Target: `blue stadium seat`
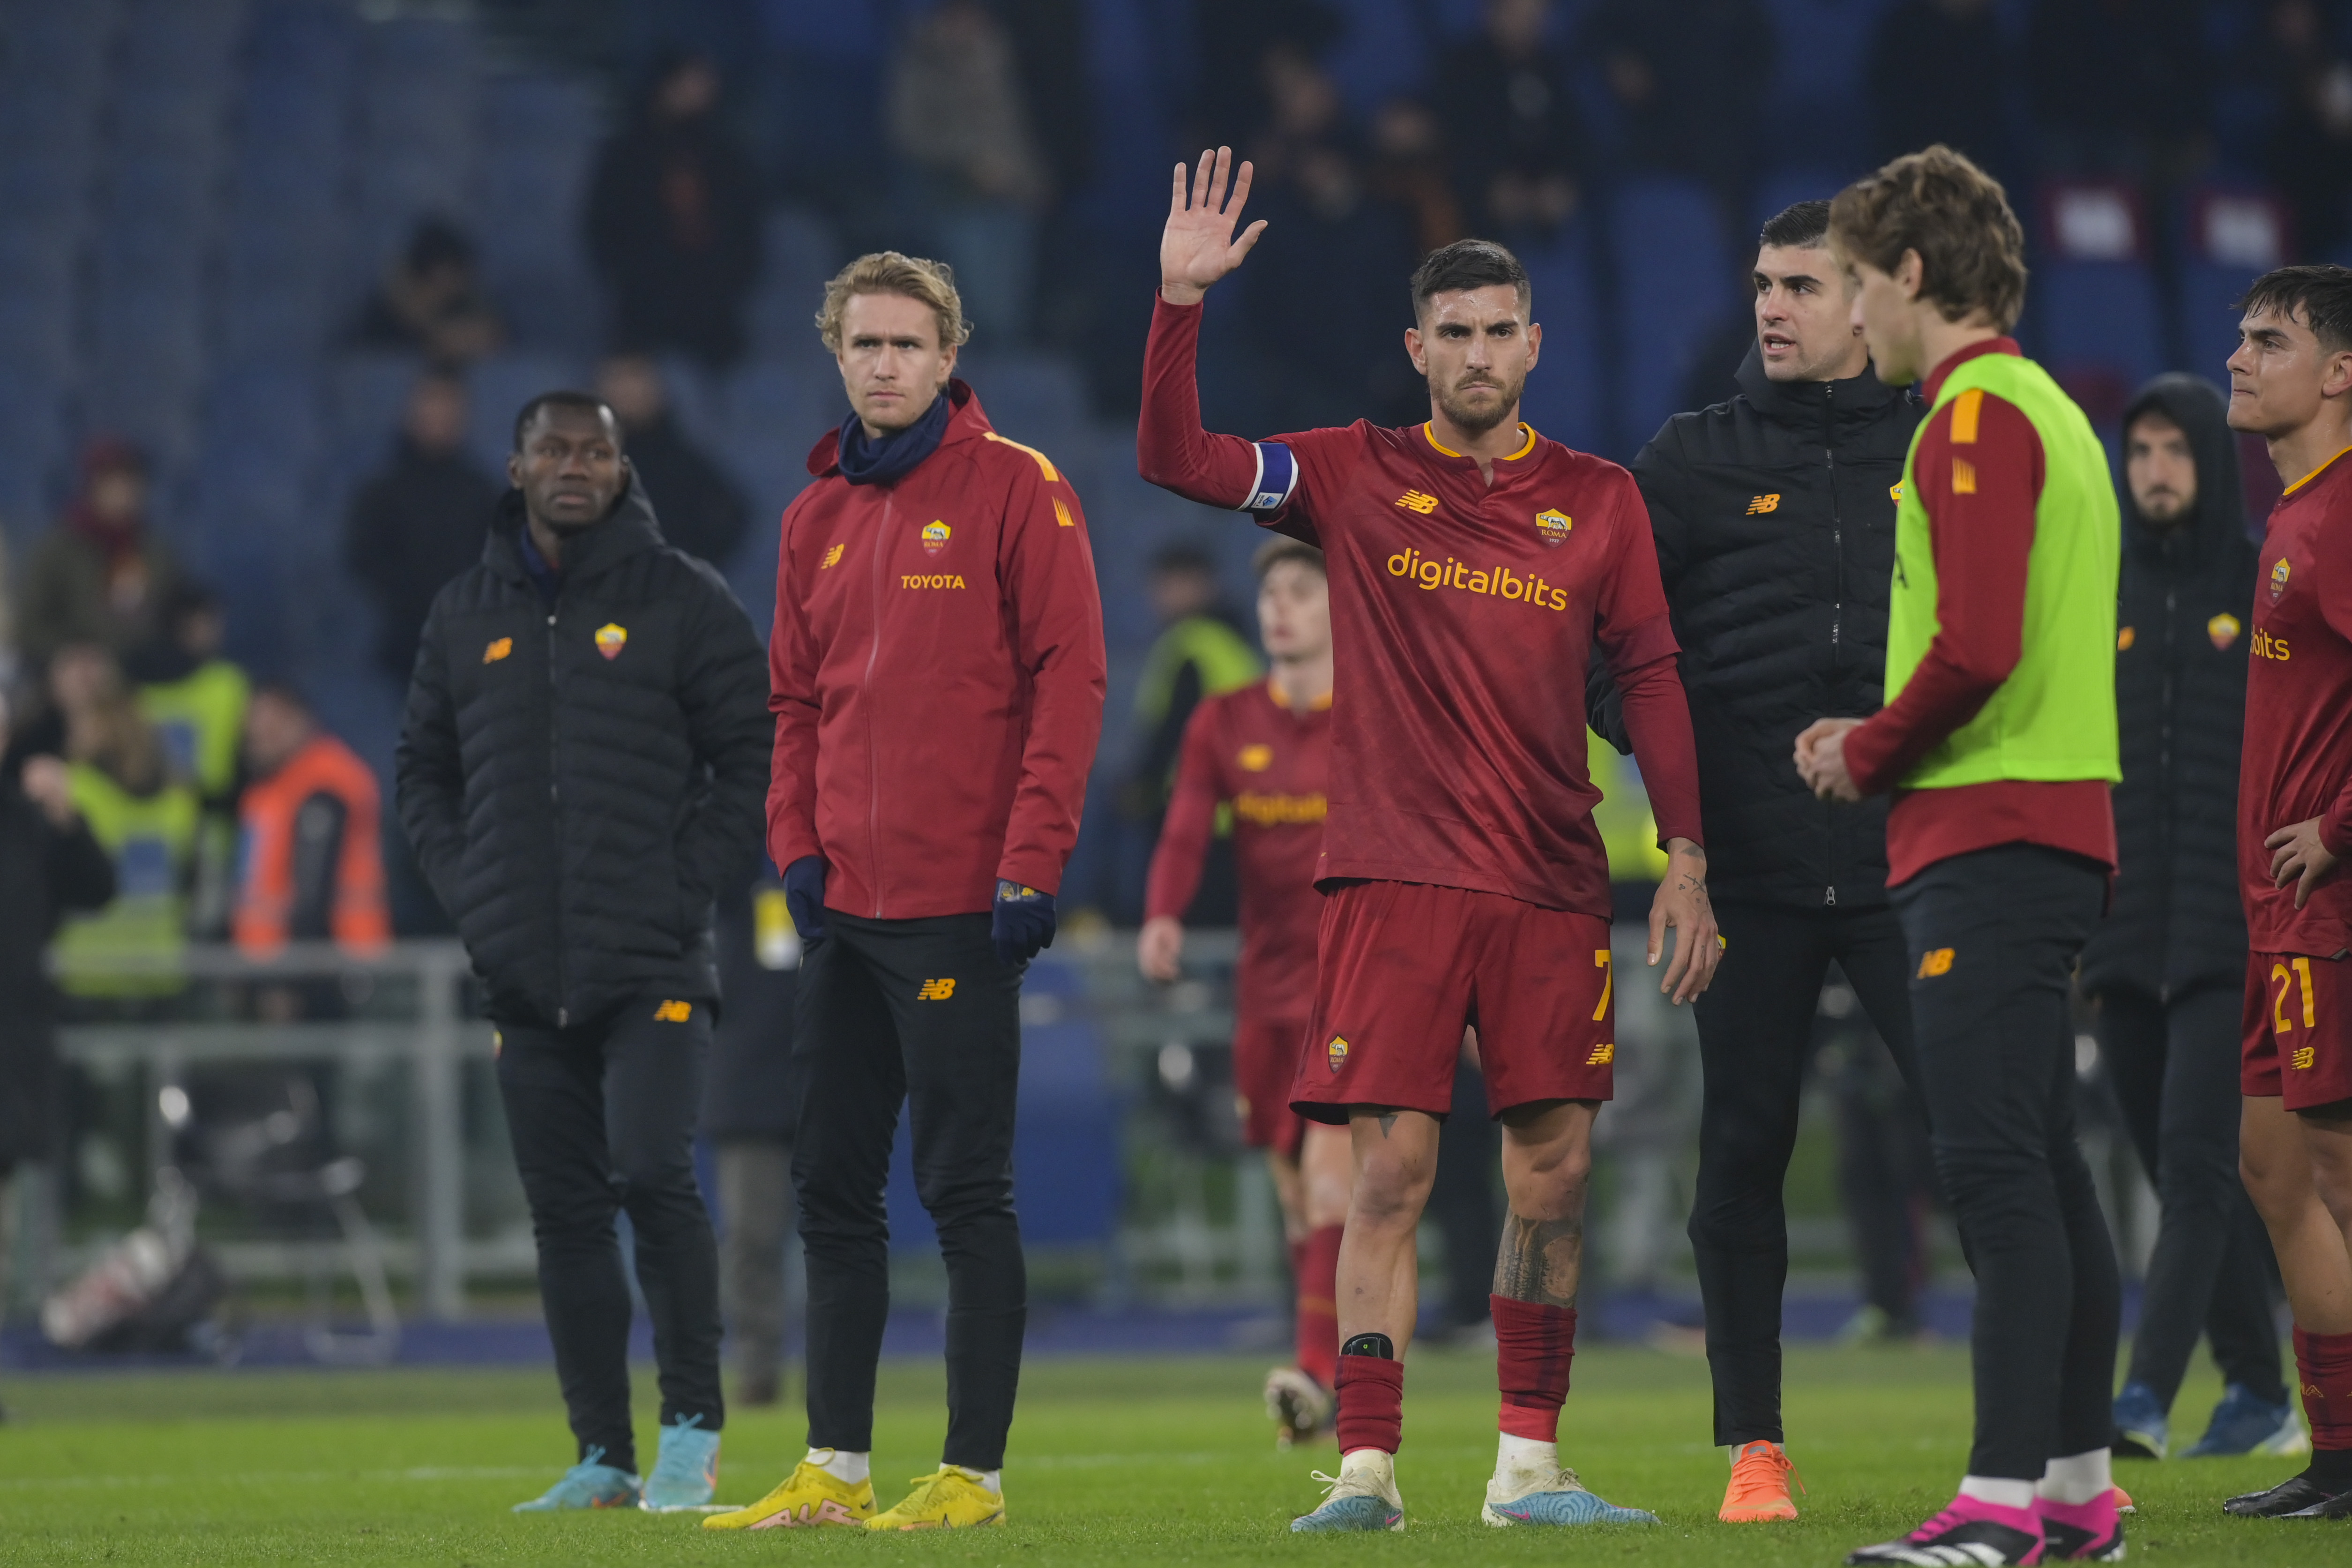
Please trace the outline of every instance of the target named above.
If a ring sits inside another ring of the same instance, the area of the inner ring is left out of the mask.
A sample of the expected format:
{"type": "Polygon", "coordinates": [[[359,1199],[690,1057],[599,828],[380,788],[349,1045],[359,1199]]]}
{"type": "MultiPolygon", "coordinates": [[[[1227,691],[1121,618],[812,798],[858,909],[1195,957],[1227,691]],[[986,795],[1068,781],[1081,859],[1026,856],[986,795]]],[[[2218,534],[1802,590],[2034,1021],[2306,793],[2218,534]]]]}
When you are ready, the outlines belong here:
{"type": "Polygon", "coordinates": [[[2239,343],[2237,301],[2255,278],[2286,260],[2287,216],[2278,200],[2263,191],[2210,188],[2190,194],[2177,237],[2180,258],[2175,321],[2186,369],[2226,385],[2225,363],[2239,343]]]}
{"type": "Polygon", "coordinates": [[[343,355],[330,367],[330,404],[332,420],[331,446],[343,461],[363,470],[372,468],[386,458],[401,420],[408,394],[420,371],[420,362],[409,354],[365,353],[343,355]]]}
{"type": "Polygon", "coordinates": [[[827,280],[847,258],[834,228],[822,216],[802,208],[785,208],[771,213],[764,226],[762,271],[749,304],[747,324],[755,357],[799,362],[822,353],[813,325],[827,280]]]}
{"type": "Polygon", "coordinates": [[[473,404],[469,442],[476,458],[500,473],[512,448],[513,419],[522,405],[535,395],[548,391],[585,388],[591,380],[585,360],[524,352],[510,352],[488,358],[474,365],[467,378],[473,404]]]}
{"type": "Polygon", "coordinates": [[[1075,366],[1058,356],[1014,352],[967,356],[960,361],[959,374],[977,390],[992,426],[1009,437],[1046,449],[1068,443],[1056,438],[1083,425],[1086,417],[1085,390],[1075,366]]]}
{"type": "Polygon", "coordinates": [[[1367,120],[1385,100],[1403,93],[1416,93],[1424,89],[1430,54],[1415,0],[1357,0],[1344,9],[1346,30],[1326,57],[1324,64],[1356,117],[1367,120]]]}
{"type": "Polygon", "coordinates": [[[1868,145],[1865,65],[1879,17],[1894,0],[1764,0],[1779,46],[1769,74],[1765,112],[1767,125],[1803,125],[1808,146],[1868,145]]]}
{"type": "Polygon", "coordinates": [[[1522,417],[1542,435],[1584,451],[1602,450],[1609,443],[1608,421],[1601,395],[1600,367],[1602,362],[1601,319],[1587,230],[1575,226],[1546,247],[1523,248],[1520,257],[1529,274],[1534,319],[1545,328],[1539,363],[1530,375],[1522,403],[1522,417]]]}
{"type": "Polygon", "coordinates": [[[1639,446],[1678,407],[1694,356],[1738,298],[1738,279],[1714,199],[1705,188],[1693,183],[1662,179],[1628,181],[1611,205],[1610,247],[1617,285],[1617,341],[1602,350],[1619,371],[1611,380],[1617,392],[1613,441],[1627,452],[1639,446]]]}
{"type": "Polygon", "coordinates": [[[1746,247],[1771,217],[1800,201],[1832,199],[1843,186],[1866,170],[1857,167],[1841,174],[1834,167],[1810,165],[1772,169],[1759,177],[1750,206],[1750,232],[1732,237],[1736,247],[1746,247]]]}
{"type": "Polygon", "coordinates": [[[67,456],[67,438],[60,386],[48,376],[35,373],[15,356],[0,352],[0,451],[7,455],[0,466],[0,524],[19,542],[46,527],[57,498],[67,456]]]}
{"type": "Polygon", "coordinates": [[[2133,391],[2165,367],[2162,318],[2154,275],[2143,262],[2048,260],[2035,269],[2029,297],[2032,340],[2027,348],[2060,382],[2098,426],[2116,420],[2133,391]]]}

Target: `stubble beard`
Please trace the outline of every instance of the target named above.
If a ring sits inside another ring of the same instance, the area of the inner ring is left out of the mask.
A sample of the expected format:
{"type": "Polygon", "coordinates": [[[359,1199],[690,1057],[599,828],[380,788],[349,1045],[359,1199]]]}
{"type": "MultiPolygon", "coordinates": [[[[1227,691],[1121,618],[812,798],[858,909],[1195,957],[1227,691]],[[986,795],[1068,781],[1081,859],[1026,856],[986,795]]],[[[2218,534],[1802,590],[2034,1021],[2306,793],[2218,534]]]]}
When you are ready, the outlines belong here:
{"type": "Polygon", "coordinates": [[[1488,409],[1476,407],[1465,399],[1465,387],[1439,388],[1433,380],[1432,391],[1438,408],[1456,428],[1473,435],[1483,435],[1500,425],[1518,405],[1526,379],[1523,374],[1517,381],[1477,384],[1496,390],[1499,395],[1488,409]]]}

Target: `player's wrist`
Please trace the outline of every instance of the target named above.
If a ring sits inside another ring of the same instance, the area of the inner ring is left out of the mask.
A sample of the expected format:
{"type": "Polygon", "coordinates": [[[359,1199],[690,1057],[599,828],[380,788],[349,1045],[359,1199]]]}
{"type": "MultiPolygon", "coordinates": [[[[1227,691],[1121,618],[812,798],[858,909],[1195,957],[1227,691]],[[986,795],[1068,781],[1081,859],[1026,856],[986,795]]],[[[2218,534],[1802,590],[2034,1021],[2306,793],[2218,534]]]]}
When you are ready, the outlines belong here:
{"type": "Polygon", "coordinates": [[[1160,286],[1160,298],[1170,304],[1182,309],[1199,305],[1205,299],[1206,287],[1179,279],[1163,277],[1160,286]]]}

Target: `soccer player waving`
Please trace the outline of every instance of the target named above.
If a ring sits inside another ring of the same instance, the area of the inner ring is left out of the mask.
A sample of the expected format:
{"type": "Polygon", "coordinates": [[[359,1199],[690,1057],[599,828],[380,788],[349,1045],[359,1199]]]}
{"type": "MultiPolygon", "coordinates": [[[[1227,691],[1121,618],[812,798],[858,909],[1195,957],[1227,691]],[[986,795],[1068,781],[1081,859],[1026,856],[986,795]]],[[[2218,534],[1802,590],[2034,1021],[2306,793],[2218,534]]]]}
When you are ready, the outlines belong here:
{"type": "Polygon", "coordinates": [[[2352,886],[2338,864],[2352,849],[2352,268],[2315,266],[2282,268],[2258,279],[2244,300],[2241,346],[2230,360],[2230,426],[2263,436],[2286,491],[2269,519],[2256,577],[2239,805],[2239,865],[2251,946],[2243,1016],[2242,1167],[2248,1189],[2271,1234],[2294,1317],[2294,1347],[2314,1453],[2307,1469],[2273,1488],[2224,1503],[2233,1514],[2352,1518],[2352,886]]]}
{"type": "Polygon", "coordinates": [[[1147,362],[1138,457],[1145,478],[1196,500],[1242,510],[1327,552],[1336,681],[1314,1025],[1290,1093],[1301,1115],[1349,1127],[1355,1181],[1338,1261],[1339,1477],[1294,1531],[1402,1529],[1393,1462],[1402,1432],[1402,1360],[1415,1319],[1415,1227],[1428,1196],[1464,1030],[1476,1025],[1491,1106],[1503,1125],[1507,1216],[1494,1289],[1503,1433],[1482,1516],[1493,1525],[1654,1521],[1651,1514],[1602,1503],[1558,1462],[1555,1429],[1570,1380],[1592,1120],[1610,1091],[1613,1044],[1608,878],[1586,765],[1584,668],[1596,637],[1615,675],[1671,865],[1652,912],[1650,962],[1676,936],[1662,984],[1680,1004],[1706,989],[1719,956],[1706,887],[1693,743],[1644,507],[1624,469],[1545,439],[1517,419],[1519,395],[1541,349],[1525,270],[1502,246],[1467,239],[1432,253],[1413,274],[1405,350],[1431,386],[1431,419],[1396,430],[1360,423],[1254,443],[1202,429],[1193,370],[1204,290],[1240,264],[1266,226],[1234,234],[1253,173],[1223,148],[1176,173],[1147,362]]]}
{"type": "Polygon", "coordinates": [[[2108,786],[2118,777],[2114,671],[2120,520],[2104,449],[2083,411],[2006,334],[2024,302],[2023,235],[1997,182],[1940,145],[1895,161],[1839,194],[1831,211],[1831,243],[1859,282],[1854,309],[1878,376],[1891,386],[1918,382],[1930,412],[1915,437],[1898,505],[1884,709],[1871,720],[1821,719],[1797,737],[1796,766],[1820,797],[1848,802],[1893,792],[1887,831],[1890,894],[1910,946],[1915,1049],[1937,1169],[1978,1284],[1973,1333],[1976,1440],[1956,1500],[1904,1538],[1853,1552],[1847,1563],[2000,1564],[2122,1556],[2123,1540],[2109,1471],[2110,1405],[2121,1290],[2110,1237],[2076,1137],[2070,987],[2078,954],[2102,910],[2116,852],[2108,786]]]}

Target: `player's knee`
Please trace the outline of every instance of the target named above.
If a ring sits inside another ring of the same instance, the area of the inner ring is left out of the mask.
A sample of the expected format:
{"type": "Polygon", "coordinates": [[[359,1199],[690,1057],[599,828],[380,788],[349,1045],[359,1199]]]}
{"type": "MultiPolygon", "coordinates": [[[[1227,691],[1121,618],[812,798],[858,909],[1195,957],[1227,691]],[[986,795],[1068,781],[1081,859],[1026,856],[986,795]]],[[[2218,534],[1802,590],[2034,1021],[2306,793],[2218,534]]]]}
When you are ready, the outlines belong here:
{"type": "Polygon", "coordinates": [[[1379,1224],[1415,1225],[1426,1201],[1434,1172],[1427,1162],[1377,1149],[1365,1156],[1358,1172],[1349,1208],[1349,1217],[1379,1224]]]}

